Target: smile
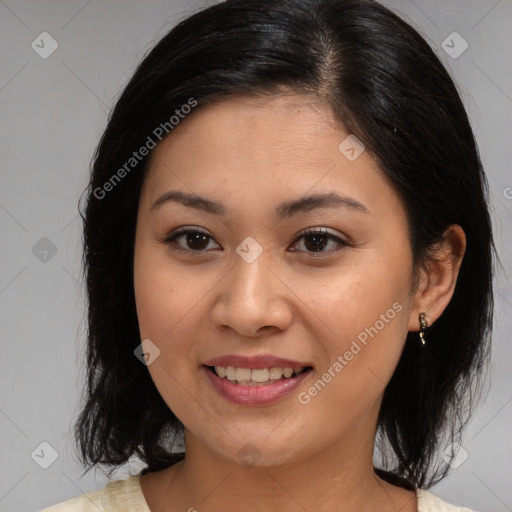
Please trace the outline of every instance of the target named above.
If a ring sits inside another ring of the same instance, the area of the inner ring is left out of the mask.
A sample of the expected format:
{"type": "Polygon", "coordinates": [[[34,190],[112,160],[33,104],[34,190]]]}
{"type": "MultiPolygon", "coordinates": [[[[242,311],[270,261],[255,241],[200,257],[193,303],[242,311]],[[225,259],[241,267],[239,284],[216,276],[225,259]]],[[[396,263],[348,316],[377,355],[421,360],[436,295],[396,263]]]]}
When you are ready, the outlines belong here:
{"type": "MultiPolygon", "coordinates": [[[[312,366],[274,366],[254,368],[239,366],[226,366],[218,365],[202,365],[202,369],[215,392],[231,403],[249,406],[257,406],[268,405],[284,399],[296,390],[305,378],[313,372],[312,366]]],[[[258,366],[264,364],[260,362],[258,366]]]]}
{"type": "Polygon", "coordinates": [[[256,369],[235,367],[231,366],[216,366],[212,369],[218,377],[226,379],[231,382],[235,382],[240,385],[268,385],[284,379],[288,379],[303,372],[306,368],[299,368],[295,369],[290,367],[282,368],[277,367],[269,368],[260,368],[256,369]]]}

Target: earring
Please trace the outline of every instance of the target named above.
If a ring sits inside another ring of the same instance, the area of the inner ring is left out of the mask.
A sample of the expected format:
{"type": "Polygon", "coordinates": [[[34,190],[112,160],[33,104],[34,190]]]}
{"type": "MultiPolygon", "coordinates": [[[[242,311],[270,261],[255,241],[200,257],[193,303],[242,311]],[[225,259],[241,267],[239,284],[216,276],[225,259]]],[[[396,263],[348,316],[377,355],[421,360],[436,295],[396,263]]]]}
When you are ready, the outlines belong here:
{"type": "Polygon", "coordinates": [[[428,324],[425,318],[425,314],[423,311],[419,316],[420,326],[421,324],[421,330],[419,334],[420,339],[422,346],[425,346],[426,342],[424,335],[425,331],[428,326],[428,324]]]}

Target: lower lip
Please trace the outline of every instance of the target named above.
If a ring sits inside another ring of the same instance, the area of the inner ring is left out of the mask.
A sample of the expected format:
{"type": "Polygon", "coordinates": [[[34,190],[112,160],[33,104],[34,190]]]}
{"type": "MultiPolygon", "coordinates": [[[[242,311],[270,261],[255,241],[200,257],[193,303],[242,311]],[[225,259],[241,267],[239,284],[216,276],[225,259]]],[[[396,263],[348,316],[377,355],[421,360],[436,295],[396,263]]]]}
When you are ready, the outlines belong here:
{"type": "Polygon", "coordinates": [[[248,405],[264,405],[274,403],[284,398],[292,393],[311,372],[311,369],[302,372],[296,376],[278,381],[272,384],[260,385],[240,385],[223,378],[218,377],[214,372],[204,366],[202,367],[213,386],[216,391],[227,400],[237,404],[248,405]]]}

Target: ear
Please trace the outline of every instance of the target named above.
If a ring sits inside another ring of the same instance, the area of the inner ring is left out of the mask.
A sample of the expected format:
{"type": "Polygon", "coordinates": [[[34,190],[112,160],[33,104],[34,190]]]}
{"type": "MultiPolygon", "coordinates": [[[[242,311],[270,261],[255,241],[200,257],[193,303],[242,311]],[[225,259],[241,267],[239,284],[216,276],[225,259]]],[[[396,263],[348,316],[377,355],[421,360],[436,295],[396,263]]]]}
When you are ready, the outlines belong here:
{"type": "Polygon", "coordinates": [[[414,298],[409,320],[409,331],[420,331],[419,313],[425,312],[425,318],[430,327],[441,315],[449,303],[454,293],[456,282],[466,247],[466,237],[462,228],[456,223],[447,228],[443,234],[443,240],[430,250],[430,257],[423,267],[419,272],[418,285],[414,298]]]}

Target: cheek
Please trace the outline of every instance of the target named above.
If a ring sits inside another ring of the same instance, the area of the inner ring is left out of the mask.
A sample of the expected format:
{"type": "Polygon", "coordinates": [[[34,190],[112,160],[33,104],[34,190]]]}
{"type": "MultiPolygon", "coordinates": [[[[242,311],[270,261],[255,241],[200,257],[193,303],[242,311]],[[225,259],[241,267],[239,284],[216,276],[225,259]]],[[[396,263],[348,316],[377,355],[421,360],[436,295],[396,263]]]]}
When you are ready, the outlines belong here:
{"type": "Polygon", "coordinates": [[[141,340],[148,339],[158,347],[159,354],[148,367],[153,382],[166,403],[181,421],[188,420],[189,398],[185,390],[191,387],[190,379],[193,373],[194,358],[191,351],[190,337],[183,331],[191,328],[188,323],[191,311],[198,299],[190,280],[185,284],[184,275],[178,273],[162,258],[156,254],[154,248],[141,245],[136,250],[134,265],[134,285],[137,313],[141,340]]]}
{"type": "Polygon", "coordinates": [[[148,367],[153,380],[163,398],[175,413],[186,409],[186,400],[182,404],[183,388],[190,389],[200,359],[199,344],[194,341],[194,335],[198,338],[202,337],[199,331],[197,318],[205,319],[207,314],[204,309],[202,300],[210,287],[205,285],[204,276],[197,275],[197,271],[187,272],[171,263],[166,251],[150,242],[145,245],[141,243],[136,249],[134,264],[134,284],[138,321],[141,340],[150,339],[160,350],[159,356],[148,367]]]}
{"type": "Polygon", "coordinates": [[[191,310],[195,300],[197,303],[197,292],[194,285],[194,281],[185,280],[183,273],[176,270],[165,257],[165,251],[160,246],[156,247],[149,241],[142,240],[136,246],[134,261],[134,287],[137,312],[141,337],[154,339],[157,344],[165,342],[171,335],[175,324],[191,310]]]}
{"type": "Polygon", "coordinates": [[[390,379],[402,352],[404,339],[407,332],[410,297],[412,262],[407,250],[370,251],[365,254],[360,254],[342,269],[333,273],[327,284],[316,289],[320,292],[311,296],[310,305],[317,313],[318,317],[329,329],[323,329],[327,334],[323,342],[327,355],[321,373],[332,366],[340,355],[343,359],[343,371],[335,372],[341,376],[334,380],[344,381],[345,392],[352,390],[354,394],[370,384],[364,381],[370,376],[377,386],[373,389],[380,391],[390,379]]]}
{"type": "Polygon", "coordinates": [[[314,376],[305,386],[298,398],[304,409],[305,429],[313,429],[322,424],[325,437],[336,438],[340,432],[350,428],[371,409],[377,407],[381,396],[394,371],[399,360],[408,323],[408,281],[404,267],[384,265],[381,258],[381,264],[364,265],[364,272],[354,271],[332,280],[328,287],[324,288],[314,307],[318,314],[329,326],[329,334],[321,340],[327,354],[314,376]]]}

